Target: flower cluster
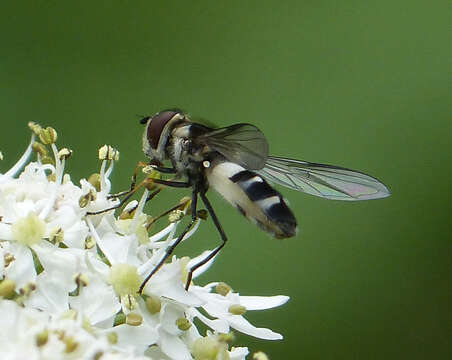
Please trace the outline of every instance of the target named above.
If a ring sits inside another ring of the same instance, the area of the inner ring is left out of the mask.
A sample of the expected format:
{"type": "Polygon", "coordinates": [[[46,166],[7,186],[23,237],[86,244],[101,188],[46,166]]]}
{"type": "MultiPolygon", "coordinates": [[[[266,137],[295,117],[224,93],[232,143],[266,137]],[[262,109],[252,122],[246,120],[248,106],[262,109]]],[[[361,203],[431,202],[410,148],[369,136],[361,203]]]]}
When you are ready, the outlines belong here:
{"type": "MultiPolygon", "coordinates": [[[[140,293],[140,287],[144,278],[159,262],[178,235],[178,227],[189,207],[189,200],[184,199],[178,208],[169,214],[169,224],[161,231],[150,235],[152,218],[143,212],[150,190],[144,189],[140,202],[121,203],[117,196],[111,196],[110,176],[120,153],[107,145],[98,152],[102,162],[100,172],[80,181],[80,186],[73,183],[65,171],[65,162],[72,152],[64,148],[59,150],[56,145],[56,130],[30,123],[33,134],[30,144],[24,154],[10,170],[0,176],[0,358],[5,359],[169,359],[184,360],[245,359],[249,351],[246,347],[231,347],[232,330],[269,340],[282,339],[281,335],[265,328],[254,327],[243,316],[246,311],[266,309],[282,305],[289,299],[285,296],[258,297],[254,296],[241,296],[224,283],[213,282],[203,286],[193,283],[185,290],[188,270],[207,255],[207,250],[194,259],[171,257],[155,274],[140,293]],[[124,205],[124,211],[116,217],[114,208],[124,205]],[[37,161],[32,162],[28,160],[33,152],[37,154],[37,161]],[[202,334],[198,328],[201,323],[209,330],[202,334]]],[[[197,220],[184,237],[184,241],[195,233],[201,220],[197,220]]],[[[194,279],[209,268],[207,263],[192,274],[194,279]]]]}

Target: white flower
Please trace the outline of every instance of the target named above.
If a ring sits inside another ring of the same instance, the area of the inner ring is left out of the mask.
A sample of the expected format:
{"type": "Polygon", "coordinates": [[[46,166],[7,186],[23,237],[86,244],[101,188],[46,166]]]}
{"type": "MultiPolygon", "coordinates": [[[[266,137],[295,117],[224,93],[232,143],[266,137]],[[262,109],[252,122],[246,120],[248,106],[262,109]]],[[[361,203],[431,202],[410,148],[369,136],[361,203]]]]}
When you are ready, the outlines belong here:
{"type": "MultiPolygon", "coordinates": [[[[82,179],[77,187],[65,172],[65,161],[72,151],[65,149],[59,151],[55,144],[57,135],[55,129],[29,125],[42,143],[32,141],[18,163],[0,177],[0,346],[0,359],[38,359],[95,358],[101,354],[103,359],[173,359],[177,360],[204,359],[245,359],[248,353],[247,347],[230,347],[229,332],[233,329],[255,337],[272,340],[281,339],[281,335],[268,329],[255,327],[244,318],[246,311],[266,309],[282,305],[289,299],[284,296],[262,297],[240,295],[223,283],[213,282],[203,286],[191,282],[188,292],[185,288],[189,269],[209,254],[210,250],[193,259],[172,257],[160,267],[140,292],[143,280],[154,269],[180,234],[178,226],[184,219],[189,203],[185,199],[170,216],[170,222],[162,231],[149,235],[149,217],[143,211],[150,191],[144,190],[140,202],[132,201],[125,205],[123,216],[116,217],[113,208],[120,204],[119,200],[110,194],[111,188],[110,176],[120,153],[108,146],[103,147],[100,155],[103,159],[99,174],[91,176],[89,181],[82,179]],[[212,330],[201,335],[194,321],[196,317],[212,330]],[[36,162],[27,162],[33,148],[38,155],[36,162]]],[[[195,234],[202,220],[197,220],[184,237],[183,242],[195,234]]],[[[209,269],[212,261],[195,270],[193,279],[209,269]]]]}
{"type": "Polygon", "coordinates": [[[109,340],[107,334],[94,334],[86,328],[82,319],[69,312],[63,316],[57,316],[28,307],[22,308],[12,301],[2,300],[0,304],[0,317],[2,326],[0,328],[0,358],[5,360],[40,359],[53,359],[57,360],[72,359],[94,359],[102,354],[102,358],[140,360],[149,359],[144,356],[136,355],[133,350],[118,352],[109,340]]]}

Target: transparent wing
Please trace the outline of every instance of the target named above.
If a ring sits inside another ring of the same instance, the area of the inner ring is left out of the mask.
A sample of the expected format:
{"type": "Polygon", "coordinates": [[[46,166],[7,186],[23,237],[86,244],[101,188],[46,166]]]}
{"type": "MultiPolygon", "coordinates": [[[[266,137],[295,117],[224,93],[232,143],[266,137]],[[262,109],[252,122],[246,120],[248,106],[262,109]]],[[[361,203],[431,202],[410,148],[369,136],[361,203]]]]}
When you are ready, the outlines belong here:
{"type": "Polygon", "coordinates": [[[222,154],[225,158],[246,168],[252,170],[262,169],[268,157],[269,148],[268,143],[263,133],[254,125],[241,123],[227,127],[213,130],[199,137],[200,141],[222,154]]]}
{"type": "Polygon", "coordinates": [[[269,180],[287,187],[313,195],[329,199],[353,201],[374,199],[386,197],[390,195],[388,188],[377,179],[363,173],[356,171],[336,166],[306,162],[304,161],[270,156],[267,160],[264,168],[256,172],[269,180]]]}

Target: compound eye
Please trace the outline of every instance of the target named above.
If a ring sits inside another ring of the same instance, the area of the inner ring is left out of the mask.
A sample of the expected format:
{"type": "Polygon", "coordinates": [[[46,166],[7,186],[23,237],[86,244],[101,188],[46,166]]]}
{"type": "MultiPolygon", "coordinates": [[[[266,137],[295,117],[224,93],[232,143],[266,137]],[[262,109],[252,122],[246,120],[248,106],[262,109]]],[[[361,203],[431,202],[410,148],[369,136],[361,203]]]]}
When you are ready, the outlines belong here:
{"type": "MultiPolygon", "coordinates": [[[[163,111],[158,113],[151,118],[147,130],[147,137],[151,147],[156,150],[163,130],[168,122],[173,119],[175,115],[180,113],[176,111],[163,111]]],[[[148,119],[149,121],[149,116],[148,119]]]]}

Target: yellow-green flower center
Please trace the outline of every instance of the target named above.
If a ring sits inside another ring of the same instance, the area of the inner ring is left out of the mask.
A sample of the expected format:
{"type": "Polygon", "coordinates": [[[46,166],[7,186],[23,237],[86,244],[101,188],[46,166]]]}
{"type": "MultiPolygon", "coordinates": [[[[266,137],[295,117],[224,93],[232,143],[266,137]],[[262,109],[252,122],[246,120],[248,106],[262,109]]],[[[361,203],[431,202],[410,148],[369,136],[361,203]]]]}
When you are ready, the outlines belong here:
{"type": "Polygon", "coordinates": [[[139,275],[136,267],[128,264],[113,264],[110,270],[109,280],[117,294],[122,295],[132,294],[136,294],[138,291],[142,281],[139,275]]]}
{"type": "Polygon", "coordinates": [[[46,226],[43,220],[42,220],[35,214],[31,212],[27,216],[23,218],[19,218],[12,226],[12,234],[14,239],[20,243],[29,246],[36,244],[45,236],[46,226]]]}

